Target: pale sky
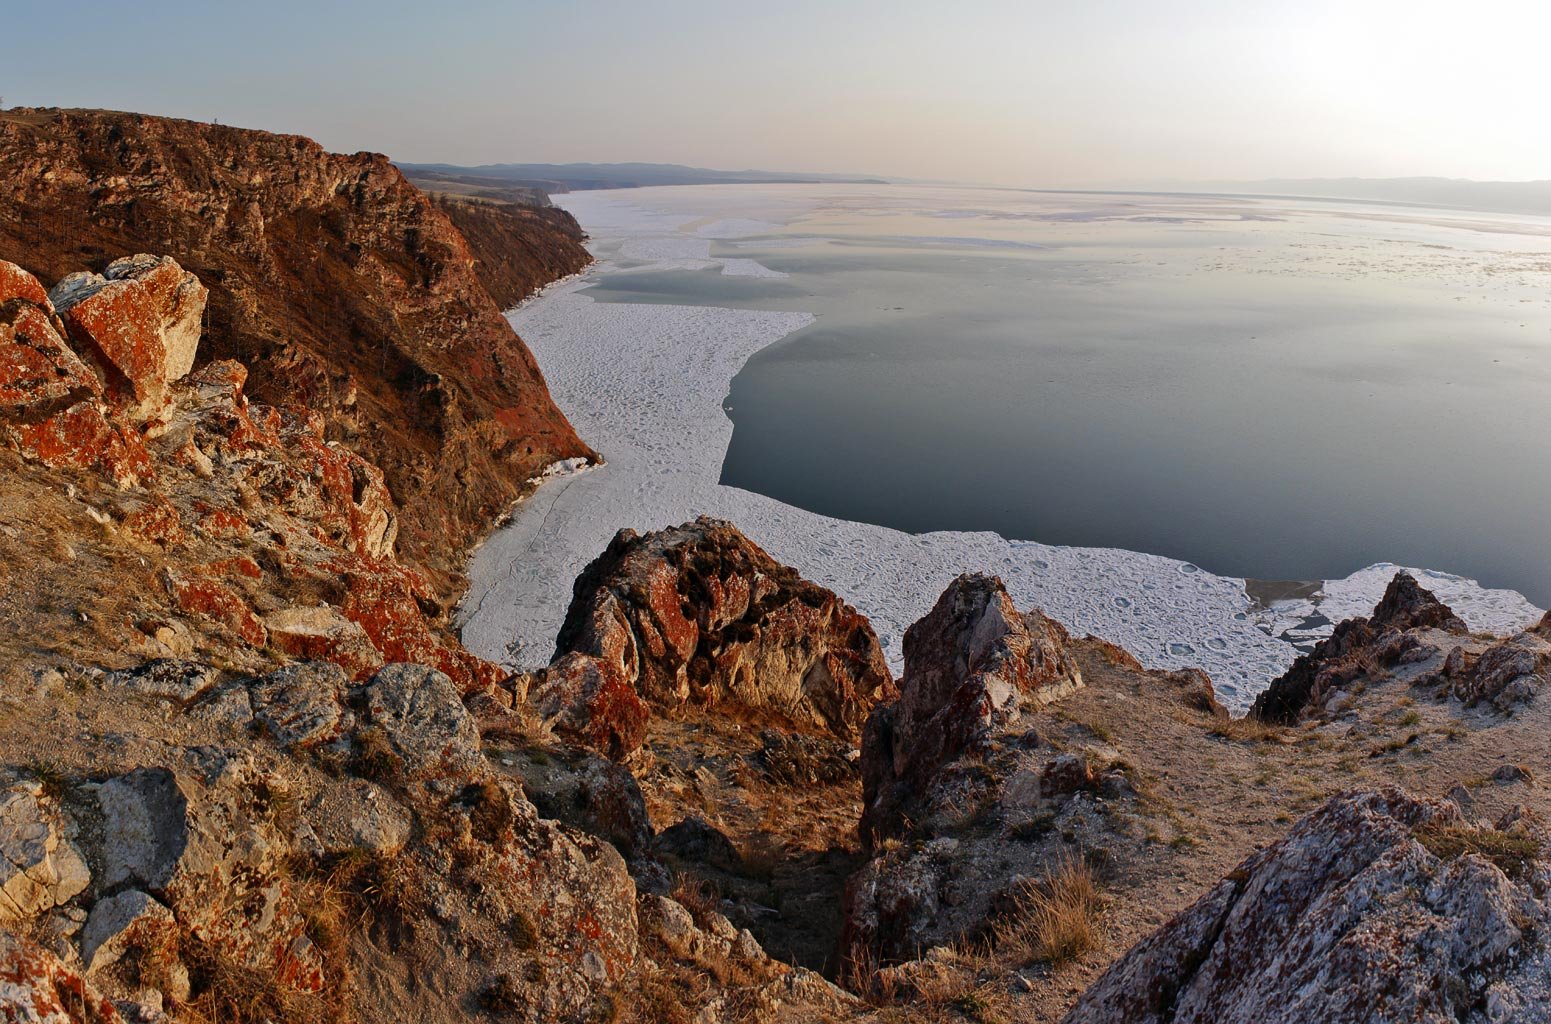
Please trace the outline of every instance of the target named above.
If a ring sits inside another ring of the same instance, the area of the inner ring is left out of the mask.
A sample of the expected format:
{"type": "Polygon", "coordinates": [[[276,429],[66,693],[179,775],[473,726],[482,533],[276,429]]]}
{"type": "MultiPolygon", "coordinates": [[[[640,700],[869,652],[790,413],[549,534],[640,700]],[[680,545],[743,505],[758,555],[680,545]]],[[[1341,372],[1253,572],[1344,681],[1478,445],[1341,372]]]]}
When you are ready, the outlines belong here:
{"type": "Polygon", "coordinates": [[[430,3],[267,0],[261,3],[76,1],[64,13],[56,3],[7,3],[0,94],[7,105],[102,106],[307,134],[334,150],[372,149],[409,162],[659,161],[723,168],[863,172],[892,176],[1032,186],[1274,177],[1439,175],[1491,179],[1551,178],[1551,4],[1497,0],[1104,0],[948,2],[614,0],[430,3]]]}

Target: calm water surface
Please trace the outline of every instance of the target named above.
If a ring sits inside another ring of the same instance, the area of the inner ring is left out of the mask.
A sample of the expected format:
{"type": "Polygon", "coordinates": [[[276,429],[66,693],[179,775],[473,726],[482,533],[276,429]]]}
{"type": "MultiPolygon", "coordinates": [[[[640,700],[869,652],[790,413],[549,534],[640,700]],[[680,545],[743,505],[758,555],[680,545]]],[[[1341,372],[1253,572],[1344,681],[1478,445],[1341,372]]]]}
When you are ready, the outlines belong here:
{"type": "Polygon", "coordinates": [[[804,193],[735,189],[716,192],[717,215],[775,219],[758,237],[713,243],[713,255],[749,257],[790,276],[776,280],[722,276],[717,269],[609,274],[588,293],[601,301],[686,303],[815,312],[816,324],[755,356],[734,382],[727,405],[736,426],[722,480],[816,512],[913,531],[981,529],[1049,543],[1119,547],[1181,557],[1219,574],[1267,579],[1332,579],[1379,560],[1443,569],[1551,601],[1551,221],[1398,207],[1297,201],[1024,193],[985,190],[835,188],[804,193]]]}

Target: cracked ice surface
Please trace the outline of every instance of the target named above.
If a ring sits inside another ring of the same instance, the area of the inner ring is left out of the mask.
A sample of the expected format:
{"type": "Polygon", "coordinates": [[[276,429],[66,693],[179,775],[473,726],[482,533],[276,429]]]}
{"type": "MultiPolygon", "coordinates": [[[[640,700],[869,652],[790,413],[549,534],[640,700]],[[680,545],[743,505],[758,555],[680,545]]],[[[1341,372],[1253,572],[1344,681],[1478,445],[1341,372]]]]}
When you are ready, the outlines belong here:
{"type": "MultiPolygon", "coordinates": [[[[1124,646],[1150,668],[1202,667],[1211,675],[1225,703],[1240,710],[1299,653],[1279,633],[1314,607],[1255,608],[1239,579],[1219,577],[1172,558],[1114,549],[1057,547],[980,532],[938,532],[919,535],[817,515],[717,481],[733,428],[721,405],[734,376],[753,353],[812,322],[810,314],[654,304],[597,303],[584,293],[589,280],[613,270],[606,258],[585,274],[554,286],[508,315],[543,369],[554,397],[584,439],[604,455],[608,464],[584,473],[556,474],[478,549],[469,566],[471,586],[458,613],[465,644],[476,654],[518,669],[547,664],[577,575],[621,527],[654,530],[706,514],[731,520],[772,555],[841,595],[871,619],[897,673],[902,635],[959,572],[980,571],[1000,575],[1020,608],[1038,606],[1080,635],[1090,632],[1124,646]]],[[[597,250],[671,266],[713,259],[706,238],[678,233],[685,220],[604,194],[561,196],[595,238],[597,250]]],[[[1521,597],[1447,577],[1446,597],[1475,629],[1516,629],[1532,619],[1536,610],[1521,597]]],[[[1326,585],[1330,618],[1370,611],[1394,570],[1380,565],[1326,585]]]]}

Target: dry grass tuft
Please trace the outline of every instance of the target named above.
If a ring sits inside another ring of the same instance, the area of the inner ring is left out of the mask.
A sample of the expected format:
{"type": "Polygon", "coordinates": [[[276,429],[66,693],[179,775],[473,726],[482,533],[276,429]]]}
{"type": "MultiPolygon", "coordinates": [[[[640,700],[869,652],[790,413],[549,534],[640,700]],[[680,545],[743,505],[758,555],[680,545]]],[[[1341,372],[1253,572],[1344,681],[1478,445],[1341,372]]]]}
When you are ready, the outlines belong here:
{"type": "Polygon", "coordinates": [[[1247,716],[1238,718],[1224,717],[1214,719],[1209,735],[1236,742],[1272,742],[1283,743],[1287,742],[1286,731],[1280,726],[1271,724],[1256,718],[1247,716]]]}
{"type": "Polygon", "coordinates": [[[1490,861],[1511,878],[1521,879],[1528,875],[1541,852],[1541,843],[1531,836],[1505,832],[1490,828],[1478,829],[1467,827],[1443,825],[1429,825],[1415,831],[1415,839],[1440,859],[1451,860],[1466,854],[1476,854],[1490,861]]]}
{"type": "Polygon", "coordinates": [[[720,913],[720,898],[714,886],[708,881],[689,871],[684,871],[677,874],[670,897],[688,910],[698,926],[704,927],[711,913],[720,913]]]}
{"type": "Polygon", "coordinates": [[[1080,858],[1068,855],[1058,859],[1041,882],[1024,882],[1013,892],[1010,909],[992,927],[992,942],[1000,955],[1023,964],[1042,961],[1058,965],[1078,958],[1097,947],[1100,935],[1100,916],[1102,905],[1099,882],[1091,866],[1080,858]]]}
{"type": "Polygon", "coordinates": [[[272,1021],[293,1024],[339,1024],[353,1019],[342,990],[315,995],[303,995],[283,986],[268,973],[234,963],[214,954],[201,944],[190,944],[183,951],[195,995],[178,1009],[180,1019],[201,1024],[267,1024],[272,1021]]]}

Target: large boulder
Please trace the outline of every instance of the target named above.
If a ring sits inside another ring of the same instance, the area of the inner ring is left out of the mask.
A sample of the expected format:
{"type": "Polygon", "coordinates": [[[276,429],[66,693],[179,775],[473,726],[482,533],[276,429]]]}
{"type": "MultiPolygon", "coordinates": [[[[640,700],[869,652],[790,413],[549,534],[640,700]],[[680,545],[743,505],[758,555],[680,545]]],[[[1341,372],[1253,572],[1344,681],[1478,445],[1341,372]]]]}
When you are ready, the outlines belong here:
{"type": "Polygon", "coordinates": [[[1415,798],[1396,788],[1343,794],[1299,822],[1284,839],[1251,856],[1183,913],[1131,949],[1078,1000],[1064,1024],[1097,1024],[1123,1020],[1135,1024],[1366,1024],[1373,1021],[1450,1024],[1462,1021],[1527,1022],[1551,1019],[1551,990],[1544,984],[1551,953],[1547,930],[1551,915],[1543,896],[1551,870],[1543,824],[1516,812],[1490,827],[1465,822],[1456,804],[1415,798]]]}
{"type": "Polygon", "coordinates": [[[532,698],[566,732],[618,758],[638,747],[644,732],[630,720],[618,728],[596,728],[594,707],[627,720],[640,715],[620,691],[627,691],[644,704],[671,711],[690,706],[731,706],[791,728],[828,733],[854,742],[872,705],[893,695],[893,687],[881,648],[867,620],[829,591],[774,560],[729,523],[702,517],[691,524],[643,535],[624,529],[575,582],[573,599],[556,643],[559,668],[533,687],[532,698]]]}
{"type": "Polygon", "coordinates": [[[194,937],[213,956],[238,968],[266,972],[287,989],[313,993],[324,987],[325,977],[321,954],[307,936],[307,922],[287,870],[288,838],[278,830],[267,807],[265,782],[248,760],[215,754],[203,768],[145,767],[110,779],[96,788],[102,823],[95,855],[96,890],[104,895],[136,890],[151,898],[131,908],[110,906],[89,923],[92,946],[122,951],[121,930],[143,928],[149,908],[167,907],[182,931],[194,937]]]}
{"type": "Polygon", "coordinates": [[[203,327],[203,318],[208,292],[195,275],[187,272],[171,257],[142,254],[114,260],[101,275],[80,272],[61,279],[49,296],[73,339],[98,362],[106,375],[110,401],[136,423],[163,419],[168,402],[168,386],[191,371],[203,327]]]}
{"type": "Polygon", "coordinates": [[[941,596],[932,610],[907,630],[904,640],[905,664],[897,703],[878,708],[868,720],[862,748],[864,790],[863,837],[868,841],[897,832],[906,816],[915,817],[945,767],[968,755],[981,755],[996,732],[1020,729],[1021,717],[1082,686],[1081,674],[1067,648],[1070,639],[1062,626],[1036,610],[1019,614],[999,578],[968,573],[957,578],[941,596]]]}
{"type": "Polygon", "coordinates": [[[1500,712],[1510,712],[1518,705],[1531,701],[1551,683],[1551,641],[1535,632],[1527,631],[1494,643],[1474,658],[1456,657],[1456,663],[1444,674],[1448,694],[1470,705],[1486,703],[1500,712]]]}
{"type": "Polygon", "coordinates": [[[368,723],[382,734],[397,768],[394,774],[405,780],[419,782],[441,779],[473,779],[488,771],[481,750],[478,729],[450,678],[436,669],[414,664],[391,664],[378,671],[364,692],[368,723]]]}

